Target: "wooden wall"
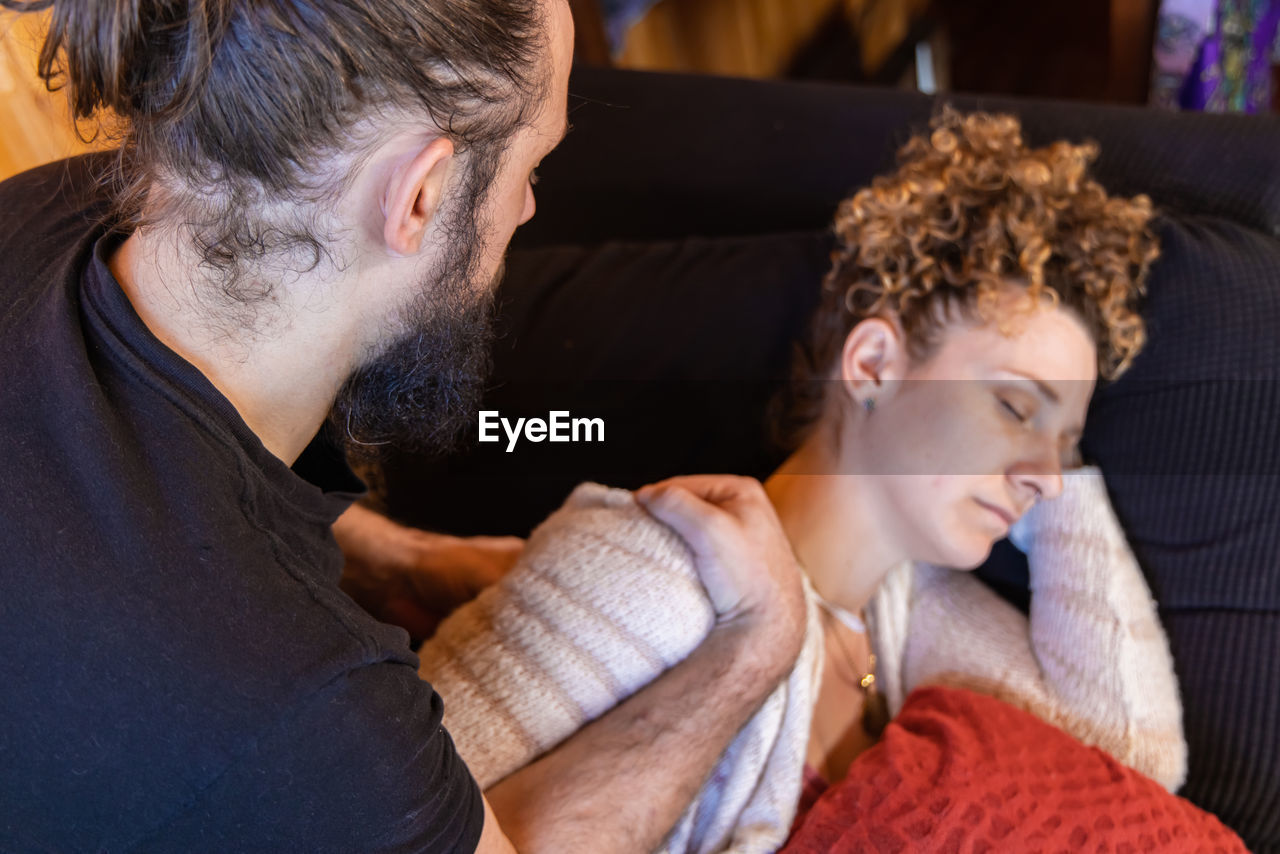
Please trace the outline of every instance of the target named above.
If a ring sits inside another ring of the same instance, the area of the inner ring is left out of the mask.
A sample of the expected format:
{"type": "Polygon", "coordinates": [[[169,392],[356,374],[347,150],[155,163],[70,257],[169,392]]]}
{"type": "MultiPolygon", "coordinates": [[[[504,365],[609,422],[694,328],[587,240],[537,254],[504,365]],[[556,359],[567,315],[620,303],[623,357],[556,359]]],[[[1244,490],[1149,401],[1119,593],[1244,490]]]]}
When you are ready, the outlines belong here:
{"type": "Polygon", "coordinates": [[[754,77],[777,76],[786,70],[797,50],[812,38],[821,25],[834,15],[842,15],[858,41],[864,74],[871,75],[907,35],[913,21],[926,11],[928,0],[663,0],[630,30],[617,64],[627,68],[680,71],[754,77]]]}
{"type": "Polygon", "coordinates": [[[698,72],[757,77],[776,75],[784,69],[798,45],[807,39],[843,0],[661,0],[630,31],[616,64],[629,68],[698,72]]]}
{"type": "Polygon", "coordinates": [[[37,55],[44,31],[44,16],[0,11],[0,180],[29,168],[86,150],[91,147],[77,137],[62,93],[49,93],[35,73],[37,55]]]}
{"type": "MultiPolygon", "coordinates": [[[[774,76],[785,70],[798,47],[806,43],[831,15],[844,14],[859,37],[863,67],[868,73],[905,34],[911,18],[920,13],[928,0],[662,0],[632,29],[617,64],[624,67],[760,77],[774,76]]],[[[37,165],[94,147],[77,138],[61,93],[49,93],[35,74],[36,56],[43,35],[45,16],[0,11],[0,179],[37,165]]],[[[578,13],[593,7],[580,0],[574,0],[578,13]]]]}

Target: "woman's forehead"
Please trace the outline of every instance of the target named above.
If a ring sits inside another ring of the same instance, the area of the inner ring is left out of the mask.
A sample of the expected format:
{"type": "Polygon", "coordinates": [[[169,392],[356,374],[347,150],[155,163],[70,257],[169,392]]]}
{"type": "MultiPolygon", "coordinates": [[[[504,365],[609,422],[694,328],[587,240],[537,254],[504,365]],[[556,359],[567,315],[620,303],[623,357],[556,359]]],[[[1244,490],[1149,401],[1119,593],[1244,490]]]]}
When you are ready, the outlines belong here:
{"type": "Polygon", "coordinates": [[[1071,311],[1055,306],[1041,306],[1030,310],[1000,311],[991,319],[956,319],[944,325],[938,348],[930,362],[934,363],[932,372],[954,370],[965,376],[1007,371],[1023,374],[1034,379],[1093,383],[1097,376],[1097,348],[1087,328],[1071,311]]]}

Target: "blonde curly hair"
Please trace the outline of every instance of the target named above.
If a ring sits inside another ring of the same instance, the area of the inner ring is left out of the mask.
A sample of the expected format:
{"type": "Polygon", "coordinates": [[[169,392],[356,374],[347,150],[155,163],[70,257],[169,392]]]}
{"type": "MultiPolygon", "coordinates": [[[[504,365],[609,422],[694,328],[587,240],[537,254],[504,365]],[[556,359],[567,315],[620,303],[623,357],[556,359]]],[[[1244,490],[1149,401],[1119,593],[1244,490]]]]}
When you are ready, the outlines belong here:
{"type": "Polygon", "coordinates": [[[1097,144],[1060,141],[1035,149],[1025,147],[1018,119],[1008,114],[961,113],[948,107],[931,121],[931,133],[914,135],[898,152],[898,168],[840,203],[833,225],[836,245],[806,343],[799,350],[780,437],[791,447],[822,413],[824,384],[849,333],[860,321],[872,317],[894,317],[901,325],[912,358],[927,359],[954,309],[1004,327],[1014,318],[994,316],[1001,288],[1024,287],[1026,313],[1041,305],[1044,297],[1078,314],[1097,343],[1099,375],[1112,380],[1126,370],[1145,341],[1145,329],[1138,307],[1148,269],[1160,252],[1151,225],[1154,210],[1148,196],[1111,197],[1087,173],[1098,152],[1097,144]]]}

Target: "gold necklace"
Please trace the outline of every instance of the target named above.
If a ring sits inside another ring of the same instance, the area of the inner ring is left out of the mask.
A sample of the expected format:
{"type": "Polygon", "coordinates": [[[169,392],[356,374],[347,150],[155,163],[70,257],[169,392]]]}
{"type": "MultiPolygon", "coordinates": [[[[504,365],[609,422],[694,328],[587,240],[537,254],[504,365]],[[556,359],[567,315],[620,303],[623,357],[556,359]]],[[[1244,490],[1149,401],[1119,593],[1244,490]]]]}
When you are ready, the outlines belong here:
{"type": "MultiPolygon", "coordinates": [[[[849,675],[841,674],[841,678],[852,686],[856,686],[863,694],[861,722],[864,731],[874,739],[878,739],[889,721],[887,702],[877,686],[875,673],[877,660],[874,652],[868,651],[867,669],[858,668],[854,657],[837,630],[834,635],[849,675]]],[[[865,624],[860,618],[818,596],[818,602],[828,614],[855,634],[866,634],[865,624]]]]}

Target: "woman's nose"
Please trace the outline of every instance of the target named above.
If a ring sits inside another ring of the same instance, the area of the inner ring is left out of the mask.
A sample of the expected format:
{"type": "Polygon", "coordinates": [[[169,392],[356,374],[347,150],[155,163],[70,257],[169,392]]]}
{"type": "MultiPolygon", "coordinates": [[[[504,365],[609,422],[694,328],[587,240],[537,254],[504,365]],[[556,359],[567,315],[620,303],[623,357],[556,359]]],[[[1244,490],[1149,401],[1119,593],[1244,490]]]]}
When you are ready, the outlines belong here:
{"type": "Polygon", "coordinates": [[[1061,452],[1057,445],[1046,441],[1037,443],[1035,451],[1028,454],[1026,459],[1020,461],[1011,473],[1016,485],[1022,489],[1032,491],[1032,497],[1047,500],[1055,499],[1062,493],[1063,484],[1061,452]]]}

